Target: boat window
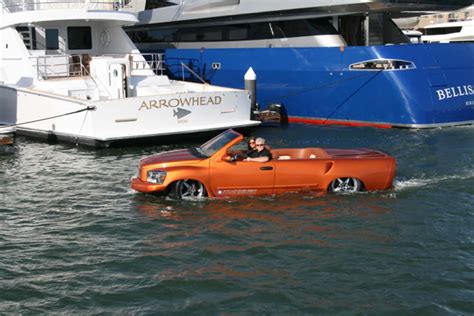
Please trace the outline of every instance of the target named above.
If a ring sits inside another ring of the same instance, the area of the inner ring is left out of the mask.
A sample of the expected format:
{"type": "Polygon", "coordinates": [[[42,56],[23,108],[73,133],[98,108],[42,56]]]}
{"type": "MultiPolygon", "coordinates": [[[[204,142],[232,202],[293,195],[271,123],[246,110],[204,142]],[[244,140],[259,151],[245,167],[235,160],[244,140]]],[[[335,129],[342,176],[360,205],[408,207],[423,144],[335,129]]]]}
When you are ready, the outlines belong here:
{"type": "Polygon", "coordinates": [[[425,31],[425,35],[440,35],[444,34],[457,33],[461,31],[462,27],[460,26],[458,27],[448,27],[430,28],[426,28],[425,31]]]}
{"type": "Polygon", "coordinates": [[[249,34],[248,38],[249,40],[268,39],[272,39],[273,35],[271,30],[270,25],[267,21],[263,23],[259,23],[249,24],[249,34]]]}
{"type": "Polygon", "coordinates": [[[222,30],[218,28],[186,28],[178,31],[178,37],[181,42],[193,42],[197,41],[201,42],[208,41],[221,41],[223,38],[222,34],[222,30]]]}
{"type": "Polygon", "coordinates": [[[59,33],[58,29],[45,29],[45,45],[47,50],[58,50],[59,48],[59,33]]]}
{"type": "Polygon", "coordinates": [[[182,29],[181,31],[180,29],[178,33],[179,41],[186,42],[193,42],[197,41],[197,34],[195,30],[191,29],[182,29]]]}
{"type": "Polygon", "coordinates": [[[272,22],[272,26],[275,32],[275,37],[279,38],[286,37],[295,37],[308,36],[321,35],[338,34],[337,30],[333,26],[327,19],[313,19],[309,20],[296,20],[286,21],[272,22]]]}
{"type": "Polygon", "coordinates": [[[68,41],[68,49],[73,50],[79,50],[90,49],[92,48],[91,27],[67,27],[68,41]]]}
{"type": "Polygon", "coordinates": [[[350,66],[350,70],[376,71],[389,70],[407,70],[416,68],[414,63],[409,61],[390,59],[375,59],[352,64],[350,66]]]}
{"type": "Polygon", "coordinates": [[[218,41],[222,40],[222,31],[217,28],[212,28],[214,29],[207,29],[201,30],[198,32],[197,39],[200,41],[218,41]]]}
{"type": "Polygon", "coordinates": [[[247,40],[248,36],[248,27],[245,23],[245,25],[238,25],[228,26],[227,29],[227,34],[228,40],[247,40]]]}
{"type": "Polygon", "coordinates": [[[149,10],[157,8],[161,8],[164,7],[178,5],[175,3],[164,0],[148,0],[146,1],[145,10],[149,10]]]}
{"type": "Polygon", "coordinates": [[[176,41],[177,36],[177,32],[176,29],[160,29],[162,30],[157,30],[146,32],[142,32],[146,34],[146,36],[147,40],[142,42],[169,42],[176,41]]]}

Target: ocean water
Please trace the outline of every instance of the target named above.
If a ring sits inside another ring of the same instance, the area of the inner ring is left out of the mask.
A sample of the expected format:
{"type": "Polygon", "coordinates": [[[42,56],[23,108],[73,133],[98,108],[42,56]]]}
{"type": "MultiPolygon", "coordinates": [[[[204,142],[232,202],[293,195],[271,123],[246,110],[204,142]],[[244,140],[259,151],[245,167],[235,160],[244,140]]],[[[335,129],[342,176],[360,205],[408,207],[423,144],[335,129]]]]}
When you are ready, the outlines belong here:
{"type": "Polygon", "coordinates": [[[19,137],[12,153],[0,155],[0,310],[2,314],[34,314],[38,313],[81,314],[121,313],[126,314],[312,314],[473,315],[474,308],[474,127],[462,127],[427,130],[384,130],[368,128],[324,127],[294,124],[286,128],[267,127],[255,129],[252,133],[265,138],[274,147],[368,147],[384,150],[397,158],[398,170],[393,189],[382,192],[343,195],[303,193],[264,197],[182,202],[166,198],[135,193],[129,187],[129,178],[135,174],[139,158],[161,151],[198,145],[197,141],[166,145],[155,145],[94,150],[67,144],[49,144],[19,137]]]}

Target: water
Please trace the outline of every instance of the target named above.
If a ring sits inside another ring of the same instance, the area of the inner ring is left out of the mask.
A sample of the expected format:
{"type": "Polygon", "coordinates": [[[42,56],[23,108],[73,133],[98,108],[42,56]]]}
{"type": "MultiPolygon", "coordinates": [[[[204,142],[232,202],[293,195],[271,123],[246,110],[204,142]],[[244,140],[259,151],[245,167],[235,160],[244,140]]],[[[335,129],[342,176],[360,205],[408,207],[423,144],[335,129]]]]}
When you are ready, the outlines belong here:
{"type": "Polygon", "coordinates": [[[419,131],[291,125],[287,129],[260,128],[255,133],[266,138],[273,147],[370,147],[387,151],[397,158],[398,168],[394,189],[384,192],[338,195],[302,193],[268,197],[183,202],[135,193],[129,187],[129,178],[135,173],[139,158],[159,151],[196,145],[190,142],[167,146],[147,146],[94,150],[62,144],[51,145],[22,138],[18,138],[15,153],[0,155],[0,310],[4,313],[42,313],[205,314],[417,314],[474,314],[474,127],[464,127],[419,131]]]}

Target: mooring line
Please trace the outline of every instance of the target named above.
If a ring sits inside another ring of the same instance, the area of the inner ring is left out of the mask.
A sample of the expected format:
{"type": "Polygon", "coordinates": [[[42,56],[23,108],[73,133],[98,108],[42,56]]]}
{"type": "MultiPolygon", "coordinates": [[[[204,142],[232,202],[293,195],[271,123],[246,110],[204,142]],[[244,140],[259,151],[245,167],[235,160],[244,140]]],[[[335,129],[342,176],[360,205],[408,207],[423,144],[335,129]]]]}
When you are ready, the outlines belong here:
{"type": "Polygon", "coordinates": [[[34,123],[38,122],[52,119],[56,118],[70,115],[80,113],[85,111],[89,111],[94,110],[97,108],[94,106],[86,106],[88,107],[82,109],[71,112],[66,113],[49,117],[30,121],[13,124],[2,125],[2,127],[14,127],[27,124],[34,123]]]}

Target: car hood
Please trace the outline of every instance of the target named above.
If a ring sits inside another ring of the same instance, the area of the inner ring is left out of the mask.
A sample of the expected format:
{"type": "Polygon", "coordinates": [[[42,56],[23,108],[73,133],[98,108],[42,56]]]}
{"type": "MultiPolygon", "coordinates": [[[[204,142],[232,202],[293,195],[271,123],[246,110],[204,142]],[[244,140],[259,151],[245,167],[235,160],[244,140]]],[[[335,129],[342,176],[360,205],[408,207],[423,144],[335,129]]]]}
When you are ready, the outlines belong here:
{"type": "Polygon", "coordinates": [[[383,152],[377,150],[371,149],[361,148],[359,149],[325,149],[326,152],[333,158],[370,158],[383,157],[387,156],[387,154],[383,152]]]}
{"type": "Polygon", "coordinates": [[[164,152],[143,158],[140,162],[141,165],[146,165],[162,163],[189,161],[195,160],[197,162],[203,159],[198,157],[192,153],[189,149],[179,149],[181,150],[176,150],[164,152]]]}

